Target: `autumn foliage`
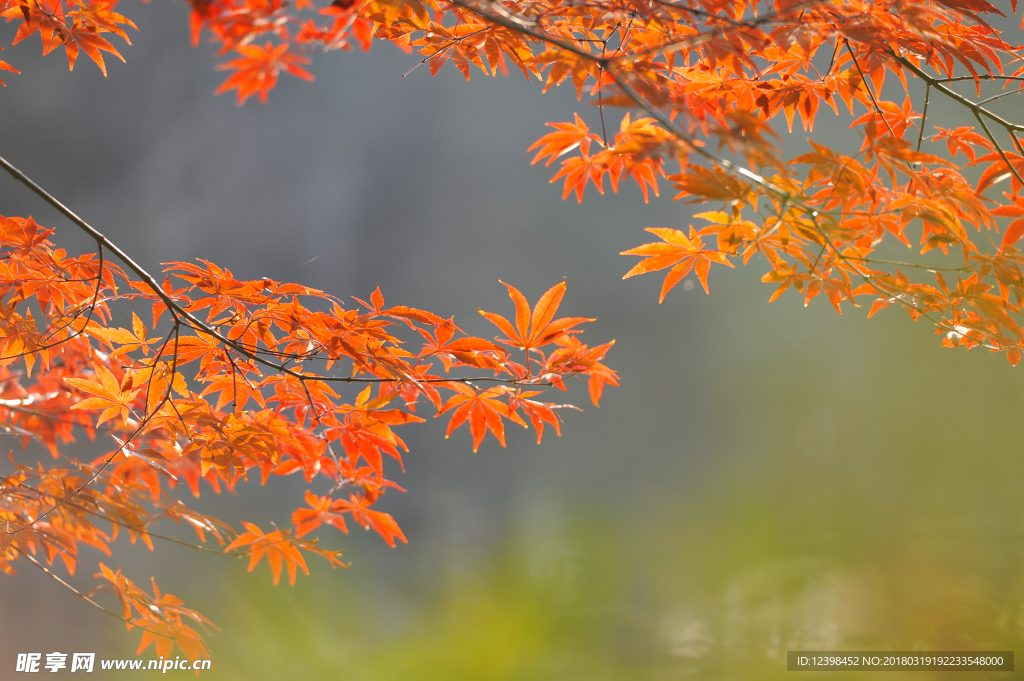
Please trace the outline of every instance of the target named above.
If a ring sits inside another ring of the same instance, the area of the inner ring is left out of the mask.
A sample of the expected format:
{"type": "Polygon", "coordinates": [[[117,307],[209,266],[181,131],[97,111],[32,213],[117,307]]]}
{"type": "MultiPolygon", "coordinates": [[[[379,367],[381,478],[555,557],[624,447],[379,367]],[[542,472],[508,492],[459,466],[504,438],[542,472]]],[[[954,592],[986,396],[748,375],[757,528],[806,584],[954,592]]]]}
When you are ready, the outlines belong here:
{"type": "MultiPolygon", "coordinates": [[[[567,82],[595,107],[592,114],[556,124],[529,149],[562,183],[563,199],[635,181],[647,201],[667,183],[687,203],[709,204],[686,229],[649,227],[655,239],[623,253],[639,257],[625,277],[666,270],[660,299],[692,272],[707,292],[709,273],[758,259],[775,298],[792,289],[806,304],[821,294],[837,310],[870,303],[869,316],[892,305],[933,321],[944,345],[1003,352],[1013,365],[1021,360],[1024,289],[1024,150],[1016,124],[992,108],[1024,88],[1021,50],[1002,38],[1003,11],[985,0],[774,1],[721,0],[337,0],[324,7],[308,0],[191,0],[191,40],[215,42],[228,76],[217,91],[265,101],[282,73],[311,81],[310,54],[388,41],[417,54],[432,74],[450,61],[468,79],[475,69],[491,77],[514,68],[548,88],[567,82]],[[848,116],[860,148],[839,149],[812,135],[821,113],[848,116]],[[938,97],[963,110],[966,125],[946,129],[928,125],[928,103],[938,97]],[[786,157],[782,140],[796,122],[810,138],[807,152],[786,157]],[[631,109],[616,126],[605,123],[614,107],[631,109]],[[917,251],[908,258],[890,256],[897,248],[917,251]]],[[[586,345],[580,339],[584,317],[556,317],[566,284],[555,285],[533,305],[506,283],[516,313],[510,318],[480,311],[501,333],[493,340],[465,335],[449,317],[386,302],[378,289],[365,300],[347,301],[307,287],[268,280],[240,281],[212,263],[168,263],[161,282],[5,161],[4,167],[96,240],[97,252],[69,256],[30,218],[0,217],[1,348],[0,414],[9,433],[44,444],[55,458],[50,463],[17,464],[2,484],[0,568],[10,573],[22,558],[47,571],[58,561],[74,572],[80,544],[106,551],[121,531],[151,547],[159,519],[190,525],[199,541],[250,556],[250,570],[266,558],[276,584],[284,569],[292,582],[312,554],[339,565],[339,556],[308,537],[328,526],[345,533],[352,523],[378,532],[389,545],[406,540],[396,520],[377,506],[387,489],[402,489],[385,476],[385,458],[400,466],[406,447],[395,429],[422,420],[418,406],[448,419],[448,434],[467,425],[475,451],[489,432],[504,446],[506,423],[560,432],[561,423],[551,390],[585,378],[593,403],[618,377],[602,362],[611,344],[586,345]],[[232,526],[190,510],[177,492],[232,488],[243,478],[293,474],[331,483],[324,496],[309,490],[287,527],[232,526]],[[66,446],[82,434],[111,438],[111,451],[93,462],[77,461],[66,446]],[[130,325],[111,321],[130,313],[130,325]]],[[[45,54],[63,47],[71,68],[82,51],[106,73],[104,54],[123,58],[109,38],[128,42],[133,24],[111,0],[0,0],[3,16],[16,27],[12,46],[38,33],[45,54]]],[[[97,591],[112,591],[121,600],[123,620],[144,630],[142,645],[200,651],[202,617],[153,585],[151,594],[101,563],[97,591]]]]}
{"type": "MultiPolygon", "coordinates": [[[[559,431],[559,407],[541,397],[550,386],[566,391],[570,378],[586,377],[594,404],[617,375],[601,362],[611,343],[591,348],[578,340],[584,318],[555,318],[567,284],[554,285],[532,309],[517,288],[507,286],[515,307],[515,321],[483,311],[504,335],[497,342],[465,335],[452,321],[423,310],[386,304],[380,290],[351,304],[307,287],[268,280],[240,281],[214,264],[168,263],[163,284],[132,278],[124,269],[103,259],[104,250],[73,257],[51,244],[50,233],[28,218],[0,218],[0,283],[4,305],[0,411],[6,431],[47,446],[55,462],[30,466],[10,457],[15,472],[3,479],[3,539],[0,568],[10,573],[22,557],[42,567],[58,560],[74,574],[79,544],[107,552],[121,531],[153,548],[154,525],[163,518],[191,527],[201,544],[213,539],[224,553],[246,552],[250,571],[265,557],[276,584],[284,567],[292,584],[310,554],[341,566],[340,552],[322,549],[308,535],[325,523],[348,533],[347,521],[378,532],[389,545],[407,540],[394,517],[374,507],[388,489],[402,489],[384,475],[386,456],[401,466],[406,446],[395,428],[425,420],[415,412],[424,405],[449,418],[448,433],[467,423],[475,452],[488,431],[505,446],[504,421],[536,429],[539,443],[546,422],[559,431]],[[309,493],[291,518],[293,528],[267,530],[243,521],[244,532],[188,508],[175,490],[182,486],[198,497],[202,486],[233,489],[240,479],[292,475],[331,483],[325,497],[309,493]],[[93,462],[83,462],[63,453],[78,433],[109,438],[114,448],[93,462]],[[130,329],[111,323],[114,306],[132,307],[130,329]],[[29,303],[35,301],[43,313],[37,318],[29,303]]],[[[101,563],[98,576],[124,603],[124,620],[145,630],[142,647],[153,641],[163,655],[168,635],[188,656],[199,657],[200,638],[190,624],[205,621],[170,595],[147,594],[101,563]]]]}

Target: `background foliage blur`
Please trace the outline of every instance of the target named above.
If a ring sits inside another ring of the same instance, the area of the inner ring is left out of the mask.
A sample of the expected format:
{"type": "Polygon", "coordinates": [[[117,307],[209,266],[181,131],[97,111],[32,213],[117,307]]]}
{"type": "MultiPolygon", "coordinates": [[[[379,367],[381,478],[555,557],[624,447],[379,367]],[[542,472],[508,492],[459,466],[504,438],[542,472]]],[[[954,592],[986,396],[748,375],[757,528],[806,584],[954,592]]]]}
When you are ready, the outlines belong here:
{"type": "MultiPolygon", "coordinates": [[[[210,638],[217,679],[490,680],[535,679],[768,679],[784,677],[786,649],[1014,649],[1024,634],[1024,466],[1019,445],[1024,394],[1019,374],[998,357],[940,349],[930,329],[893,308],[866,322],[864,309],[838,316],[820,299],[806,309],[791,295],[769,306],[758,266],[711,274],[712,295],[680,286],[658,307],[659,278],[619,281],[633,261],[615,254],[642,242],[644,226],[686,227],[689,211],[666,196],[645,206],[637,190],[563,204],[547,170],[529,167],[526,148],[545,131],[543,123],[581,113],[596,124],[596,114],[562,90],[545,95],[519,77],[465,81],[452,69],[431,78],[424,68],[400,78],[418,59],[389,48],[317,59],[315,84],[282,81],[268,105],[236,108],[231,97],[216,97],[212,49],[189,49],[184,4],[156,3],[129,8],[141,31],[105,80],[85,62],[71,75],[58,56],[42,59],[33,40],[3,55],[21,71],[0,94],[0,151],[154,271],[163,261],[208,258],[246,278],[269,276],[363,297],[379,284],[388,300],[451,314],[468,333],[492,334],[476,307],[508,313],[502,278],[534,298],[565,276],[570,281],[564,312],[600,318],[588,336],[619,341],[608,361],[624,379],[596,409],[567,414],[564,434],[537,447],[528,433],[514,433],[504,451],[492,440],[472,456],[467,433],[445,442],[441,422],[408,431],[407,495],[389,494],[385,509],[400,521],[411,543],[390,551],[376,536],[320,533],[326,545],[346,548],[352,568],[335,572],[315,563],[295,587],[272,587],[265,566],[246,574],[244,563],[163,545],[155,556],[138,546],[123,567],[137,581],[149,575],[221,626],[210,638]]],[[[39,574],[0,579],[0,665],[12,664],[16,652],[95,651],[100,658],[130,655],[137,639],[39,574]]],[[[221,517],[284,522],[301,500],[286,484],[203,501],[221,517]]],[[[35,216],[71,248],[88,246],[70,227],[10,180],[0,180],[0,213],[35,216]]],[[[79,457],[101,451],[83,441],[79,457]]]]}

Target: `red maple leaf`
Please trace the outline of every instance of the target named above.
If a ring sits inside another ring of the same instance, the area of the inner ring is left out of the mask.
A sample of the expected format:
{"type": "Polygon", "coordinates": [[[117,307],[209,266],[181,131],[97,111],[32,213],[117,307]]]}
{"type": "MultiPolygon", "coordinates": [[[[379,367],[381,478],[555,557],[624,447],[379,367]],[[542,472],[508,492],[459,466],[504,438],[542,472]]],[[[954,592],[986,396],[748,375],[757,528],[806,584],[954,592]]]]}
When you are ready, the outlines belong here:
{"type": "Polygon", "coordinates": [[[276,85],[279,73],[282,71],[311,82],[315,77],[299,65],[311,63],[309,58],[288,51],[289,43],[283,43],[276,46],[268,42],[262,47],[255,45],[241,45],[234,50],[243,56],[217,66],[218,70],[236,70],[216,90],[217,95],[233,89],[237,89],[237,102],[240,106],[251,96],[258,94],[260,102],[266,103],[270,90],[276,85]]]}

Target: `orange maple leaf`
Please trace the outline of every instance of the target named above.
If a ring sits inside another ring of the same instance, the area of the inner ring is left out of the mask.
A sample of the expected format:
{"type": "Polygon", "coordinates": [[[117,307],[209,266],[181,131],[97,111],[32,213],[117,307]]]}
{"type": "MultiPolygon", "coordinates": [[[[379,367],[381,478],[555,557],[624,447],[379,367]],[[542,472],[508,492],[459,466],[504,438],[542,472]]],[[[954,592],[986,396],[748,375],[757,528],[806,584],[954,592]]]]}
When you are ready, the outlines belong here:
{"type": "Polygon", "coordinates": [[[141,618],[137,618],[131,623],[144,629],[136,655],[140,655],[151,643],[155,645],[157,655],[168,659],[175,645],[190,659],[201,659],[209,654],[201,635],[190,627],[179,622],[171,622],[153,621],[141,618]]]}
{"type": "Polygon", "coordinates": [[[81,19],[77,19],[72,26],[67,27],[64,42],[69,64],[69,70],[73,70],[80,49],[96,63],[106,78],[107,72],[102,53],[104,51],[114,55],[124,62],[124,58],[109,41],[99,35],[96,28],[87,24],[81,19]]]}
{"type": "Polygon", "coordinates": [[[994,149],[990,141],[974,131],[973,126],[963,126],[952,129],[945,129],[935,126],[938,133],[928,140],[933,141],[945,141],[950,156],[955,157],[961,150],[969,158],[971,164],[976,163],[976,153],[973,146],[980,146],[990,151],[994,149]]]}
{"type": "Polygon", "coordinates": [[[131,41],[126,33],[118,24],[124,24],[138,30],[138,28],[133,21],[118,13],[111,11],[117,4],[117,0],[99,0],[87,4],[82,0],[78,0],[79,6],[67,14],[79,17],[85,26],[92,28],[99,32],[110,32],[117,35],[130,45],[131,41]]]}
{"type": "Polygon", "coordinates": [[[270,90],[276,85],[279,74],[282,70],[292,75],[308,81],[314,80],[314,76],[299,65],[310,63],[310,59],[300,55],[288,52],[289,44],[285,43],[275,46],[268,41],[263,47],[255,45],[241,45],[234,50],[243,56],[217,66],[218,70],[237,70],[218,87],[215,94],[220,94],[233,89],[237,89],[237,102],[240,106],[250,97],[257,93],[262,104],[266,102],[270,90]]]}
{"type": "MultiPolygon", "coordinates": [[[[6,62],[0,59],[0,70],[5,71],[11,72],[16,74],[20,74],[20,71],[11,66],[6,62]]],[[[6,87],[6,83],[0,78],[0,86],[6,87]]],[[[0,48],[1,52],[3,48],[0,48]]]]}
{"type": "Polygon", "coordinates": [[[113,373],[101,364],[94,364],[95,370],[98,381],[76,378],[64,378],[65,382],[87,393],[94,395],[71,406],[71,410],[104,408],[95,425],[99,425],[112,418],[120,412],[122,419],[128,420],[130,412],[130,405],[142,389],[136,389],[129,392],[123,392],[119,383],[113,373]]]}
{"type": "Polygon", "coordinates": [[[242,521],[248,531],[240,535],[224,549],[226,552],[236,548],[247,546],[250,557],[248,571],[252,571],[265,555],[272,571],[274,585],[279,583],[282,564],[286,567],[289,577],[289,583],[294,586],[297,571],[297,567],[301,567],[305,574],[309,574],[308,568],[302,555],[290,539],[290,533],[278,530],[265,534],[254,524],[242,521]]]}
{"type": "Polygon", "coordinates": [[[301,537],[325,523],[333,525],[346,534],[348,529],[343,516],[336,512],[341,508],[338,500],[334,500],[329,496],[319,497],[307,489],[304,500],[313,508],[307,509],[298,509],[292,513],[292,522],[296,529],[296,536],[301,537]]]}
{"type": "Polygon", "coordinates": [[[4,14],[9,20],[18,17],[23,18],[23,22],[19,27],[11,46],[16,45],[38,31],[43,45],[43,55],[48,54],[63,43],[63,33],[66,29],[64,12],[62,0],[29,0],[8,9],[4,14]]]}
{"type": "Polygon", "coordinates": [[[525,423],[510,405],[500,400],[507,395],[505,387],[496,387],[481,391],[464,384],[452,384],[451,388],[457,391],[437,414],[439,416],[454,409],[445,435],[446,440],[453,431],[468,420],[473,440],[473,451],[476,453],[488,429],[497,438],[502,447],[506,447],[503,417],[508,418],[526,427],[525,423]]]}
{"type": "Polygon", "coordinates": [[[1017,219],[1011,221],[1005,232],[999,248],[999,252],[1003,252],[1007,246],[1015,245],[1024,235],[1024,198],[1006,193],[1003,195],[1014,202],[1011,204],[997,206],[989,211],[994,215],[1004,217],[1013,217],[1017,219]]]}
{"type": "Polygon", "coordinates": [[[557,158],[577,148],[579,148],[584,157],[588,155],[591,142],[601,143],[600,138],[589,131],[588,127],[578,114],[574,114],[576,123],[548,123],[549,127],[553,127],[557,130],[542,137],[527,149],[528,152],[538,148],[541,148],[530,164],[535,164],[547,156],[546,166],[550,166],[557,158]]]}
{"type": "Polygon", "coordinates": [[[711,263],[715,262],[734,267],[722,251],[703,249],[703,242],[691,225],[689,237],[683,231],[667,228],[647,228],[646,231],[653,233],[662,238],[663,242],[653,242],[622,252],[621,255],[636,255],[646,257],[626,274],[623,279],[650,272],[672,267],[664,281],[659,300],[659,304],[664,300],[668,292],[693,269],[696,273],[705,291],[709,293],[707,278],[711,263]]]}
{"type": "Polygon", "coordinates": [[[378,533],[391,548],[395,548],[395,538],[400,539],[404,544],[409,542],[397,523],[390,514],[370,509],[369,507],[379,497],[375,492],[364,494],[350,494],[349,501],[336,500],[332,506],[340,511],[352,513],[353,519],[367,530],[372,529],[378,533]]]}
{"type": "Polygon", "coordinates": [[[542,295],[534,308],[532,315],[526,298],[518,289],[504,282],[510,297],[516,305],[516,323],[515,327],[505,318],[496,314],[478,310],[480,314],[497,326],[506,336],[508,340],[499,339],[500,342],[520,348],[528,353],[532,349],[548,344],[565,335],[574,332],[572,327],[578,324],[595,320],[591,318],[572,317],[553,319],[566,290],[566,282],[564,280],[550,289],[542,295]]]}

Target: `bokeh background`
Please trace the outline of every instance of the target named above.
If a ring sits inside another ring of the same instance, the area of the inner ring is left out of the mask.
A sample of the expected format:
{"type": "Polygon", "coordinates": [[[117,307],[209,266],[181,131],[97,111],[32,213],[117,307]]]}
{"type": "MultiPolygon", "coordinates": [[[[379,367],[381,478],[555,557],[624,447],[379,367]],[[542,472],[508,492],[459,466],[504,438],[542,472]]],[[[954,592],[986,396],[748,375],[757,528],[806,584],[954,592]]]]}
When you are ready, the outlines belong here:
{"type": "MultiPolygon", "coordinates": [[[[327,545],[346,549],[350,569],[334,571],[314,561],[295,586],[273,586],[265,564],[248,574],[243,562],[161,545],[157,553],[121,545],[120,564],[138,582],[150,576],[222,627],[208,638],[216,669],[204,678],[384,681],[783,679],[786,649],[1020,649],[1024,628],[1024,454],[1020,446],[1024,397],[1020,374],[997,355],[940,349],[932,329],[891,308],[867,322],[864,308],[838,316],[822,298],[805,307],[795,295],[769,305],[762,265],[711,272],[711,295],[682,284],[659,306],[657,276],[620,281],[634,260],[616,254],[645,241],[644,226],[687,227],[692,212],[662,183],[663,197],[645,205],[637,188],[564,203],[548,169],[530,166],[526,148],[553,122],[580,112],[595,127],[597,113],[564,88],[544,95],[519,75],[466,82],[454,68],[401,76],[419,60],[390,46],[317,58],[313,85],[284,77],[266,106],[212,95],[221,79],[211,47],[189,48],[184,2],[128,3],[123,9],[141,28],[105,78],[83,57],[69,74],[61,51],[42,59],[35,37],[2,56],[24,72],[0,91],[0,152],[154,271],[165,261],[209,258],[243,278],[270,276],[362,298],[379,285],[388,300],[451,315],[469,334],[494,335],[476,308],[508,313],[510,305],[499,278],[520,287],[530,299],[567,277],[565,312],[599,318],[586,333],[591,341],[618,340],[607,362],[621,373],[622,387],[608,390],[601,407],[567,414],[563,434],[537,447],[530,432],[511,432],[506,450],[489,438],[475,456],[465,431],[445,441],[441,419],[402,433],[413,450],[397,480],[410,491],[384,500],[411,540],[393,551],[372,535],[320,533],[327,545]]],[[[132,656],[138,636],[27,568],[0,581],[0,678],[11,678],[16,652],[93,651],[100,657],[132,656]]],[[[285,522],[301,500],[301,487],[286,479],[266,488],[243,486],[239,497],[204,495],[198,504],[224,518],[285,522]]],[[[36,216],[70,249],[90,247],[69,225],[12,180],[0,177],[0,214],[36,216]]],[[[957,673],[870,673],[871,678],[958,679],[957,673]]],[[[840,139],[846,124],[824,112],[820,124],[840,139]]],[[[88,554],[76,583],[89,585],[88,554]]],[[[975,672],[967,678],[1012,678],[975,672]]],[[[7,43],[15,28],[0,26],[7,43]]]]}

